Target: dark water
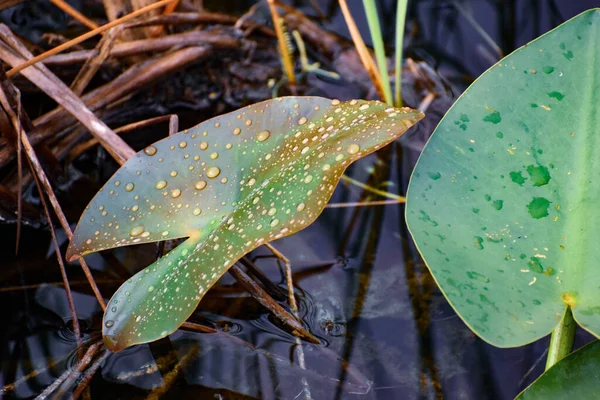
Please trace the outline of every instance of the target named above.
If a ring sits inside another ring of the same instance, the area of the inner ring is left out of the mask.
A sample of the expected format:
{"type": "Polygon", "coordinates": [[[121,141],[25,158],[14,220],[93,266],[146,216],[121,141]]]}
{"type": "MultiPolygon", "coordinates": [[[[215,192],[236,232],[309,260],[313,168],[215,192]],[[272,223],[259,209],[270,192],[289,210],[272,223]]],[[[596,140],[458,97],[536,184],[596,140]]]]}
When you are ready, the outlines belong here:
{"type": "MultiPolygon", "coordinates": [[[[138,346],[106,357],[89,383],[92,399],[193,398],[222,399],[305,399],[308,392],[313,399],[511,399],[543,371],[548,338],[517,349],[496,349],[476,337],[456,315],[435,285],[407,234],[402,204],[377,207],[327,209],[311,227],[273,244],[291,260],[301,317],[306,327],[321,340],[322,345],[302,344],[306,367],[300,367],[294,337],[227,274],[205,297],[191,319],[217,329],[217,333],[178,332],[154,344],[138,346]]],[[[47,227],[25,226],[19,257],[13,256],[15,229],[13,224],[1,224],[3,256],[0,271],[0,361],[0,381],[4,387],[0,398],[34,398],[77,361],[75,336],[70,328],[71,318],[47,227]],[[4,386],[16,381],[15,387],[4,386]]],[[[496,56],[479,35],[444,1],[412,1],[410,14],[421,22],[419,34],[408,41],[408,54],[431,62],[446,81],[443,96],[432,104],[427,119],[418,130],[378,155],[359,161],[347,172],[354,178],[395,193],[404,193],[412,167],[427,136],[450,104],[472,77],[485,70],[496,56]]],[[[503,26],[502,8],[482,0],[467,3],[505,53],[588,7],[593,1],[504,2],[505,7],[515,7],[515,26],[503,26]]],[[[53,182],[70,221],[75,223],[83,207],[116,167],[102,152],[87,152],[53,182]]],[[[149,244],[86,257],[106,299],[131,273],[153,261],[157,249],[149,244]]],[[[102,314],[76,263],[66,267],[74,293],[78,316],[86,341],[98,340],[102,314]]],[[[285,303],[285,289],[281,265],[260,248],[250,256],[277,287],[271,289],[285,303]]],[[[314,81],[313,93],[342,98],[366,96],[358,89],[339,84],[314,81]]],[[[361,189],[340,184],[331,202],[358,201],[364,194],[361,189]]],[[[390,38],[393,34],[392,3],[381,2],[386,12],[384,29],[390,38]]],[[[136,137],[138,149],[163,135],[154,131],[136,137]]],[[[190,111],[182,111],[182,128],[204,119],[190,111]]],[[[346,34],[339,12],[333,13],[328,27],[346,34]]],[[[591,340],[590,335],[578,330],[576,347],[591,340]]],[[[357,2],[352,4],[360,26],[365,27],[357,2]]],[[[30,188],[26,199],[37,205],[35,191],[30,188]]],[[[41,20],[31,30],[48,29],[41,20]]],[[[63,233],[60,238],[63,252],[67,244],[63,233]]],[[[330,2],[319,2],[326,13],[330,2]]],[[[302,9],[313,12],[307,1],[302,9]]]]}

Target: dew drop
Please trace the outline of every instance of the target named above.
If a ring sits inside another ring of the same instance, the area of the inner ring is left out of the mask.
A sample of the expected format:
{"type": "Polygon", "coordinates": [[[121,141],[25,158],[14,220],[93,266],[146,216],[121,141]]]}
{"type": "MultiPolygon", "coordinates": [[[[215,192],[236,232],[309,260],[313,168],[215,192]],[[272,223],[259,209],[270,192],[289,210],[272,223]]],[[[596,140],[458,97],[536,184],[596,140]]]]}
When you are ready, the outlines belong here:
{"type": "Polygon", "coordinates": [[[127,192],[131,192],[134,188],[134,184],[132,183],[127,183],[125,187],[125,189],[127,192]]]}
{"type": "Polygon", "coordinates": [[[266,141],[270,136],[270,131],[266,130],[265,130],[257,133],[257,140],[260,142],[266,141]]]}
{"type": "Polygon", "coordinates": [[[322,170],[324,171],[328,171],[330,169],[330,165],[329,164],[325,164],[324,166],[323,164],[322,170]]]}
{"type": "Polygon", "coordinates": [[[176,171],[171,171],[170,174],[171,177],[176,177],[178,174],[178,172],[176,171]]]}
{"type": "Polygon", "coordinates": [[[200,180],[196,182],[194,186],[196,190],[202,190],[207,186],[207,182],[203,180],[200,180]]]}
{"type": "Polygon", "coordinates": [[[113,313],[117,312],[117,307],[112,307],[111,310],[113,313]]]}
{"type": "Polygon", "coordinates": [[[157,150],[154,146],[149,146],[144,149],[144,153],[149,156],[152,156],[156,154],[157,150]]]}
{"type": "Polygon", "coordinates": [[[114,321],[110,320],[109,320],[105,322],[105,326],[108,328],[112,328],[110,327],[114,326],[114,321]]]}
{"type": "Polygon", "coordinates": [[[131,210],[133,211],[131,212],[135,212],[139,210],[139,206],[135,205],[134,205],[131,210]]]}
{"type": "Polygon", "coordinates": [[[161,180],[157,182],[155,186],[156,188],[156,189],[160,190],[164,189],[167,185],[167,182],[163,180],[161,180]]]}
{"type": "Polygon", "coordinates": [[[307,122],[307,118],[306,117],[302,117],[298,120],[298,124],[301,125],[305,124],[307,122]]]}
{"type": "Polygon", "coordinates": [[[360,106],[359,109],[360,110],[367,110],[365,109],[369,108],[369,105],[368,104],[364,104],[360,106]]]}
{"type": "Polygon", "coordinates": [[[220,173],[220,169],[217,167],[213,166],[208,168],[206,173],[207,177],[212,178],[216,178],[220,173]]]}
{"type": "Polygon", "coordinates": [[[236,128],[233,130],[233,134],[235,135],[239,135],[241,133],[241,129],[240,128],[236,128]]]}
{"type": "Polygon", "coordinates": [[[275,208],[270,208],[268,212],[268,215],[271,216],[275,215],[277,211],[277,209],[275,208]]]}
{"type": "Polygon", "coordinates": [[[360,150],[360,148],[358,144],[352,143],[354,144],[350,144],[347,148],[347,152],[352,155],[357,154],[360,150]]]}
{"type": "Polygon", "coordinates": [[[304,210],[306,206],[305,207],[305,203],[299,203],[296,208],[298,212],[299,211],[303,211],[304,210]]]}
{"type": "Polygon", "coordinates": [[[201,142],[199,146],[201,150],[206,150],[208,147],[208,143],[206,142],[201,142]]]}
{"type": "Polygon", "coordinates": [[[270,224],[271,227],[274,227],[278,225],[280,221],[277,219],[273,219],[270,224]]]}
{"type": "Polygon", "coordinates": [[[193,214],[196,216],[200,215],[202,211],[200,210],[202,209],[196,208],[193,210],[193,214]]]}
{"type": "Polygon", "coordinates": [[[148,292],[152,292],[154,290],[154,286],[149,286],[148,288],[148,292]]]}
{"type": "Polygon", "coordinates": [[[171,191],[171,196],[174,198],[178,198],[181,194],[181,190],[179,189],[175,189],[171,191]]]}
{"type": "Polygon", "coordinates": [[[307,183],[308,183],[312,182],[313,178],[313,176],[312,175],[308,175],[304,178],[304,182],[307,183]]]}
{"type": "Polygon", "coordinates": [[[219,156],[220,155],[216,152],[214,152],[210,154],[210,158],[213,159],[213,160],[218,158],[219,156]]]}
{"type": "Polygon", "coordinates": [[[145,230],[144,226],[142,224],[131,229],[129,233],[130,233],[131,236],[138,236],[142,234],[145,230]]]}

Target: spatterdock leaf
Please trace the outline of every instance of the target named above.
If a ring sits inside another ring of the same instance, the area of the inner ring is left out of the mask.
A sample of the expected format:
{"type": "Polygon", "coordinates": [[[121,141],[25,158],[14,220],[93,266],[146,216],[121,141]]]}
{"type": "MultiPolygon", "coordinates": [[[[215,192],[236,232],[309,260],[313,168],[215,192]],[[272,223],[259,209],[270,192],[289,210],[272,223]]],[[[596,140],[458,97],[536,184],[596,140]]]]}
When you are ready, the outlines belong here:
{"type": "Polygon", "coordinates": [[[523,345],[547,335],[560,322],[567,306],[571,307],[575,321],[596,335],[600,335],[600,307],[598,263],[600,232],[600,181],[598,171],[600,164],[599,117],[600,85],[600,10],[590,10],[576,17],[511,54],[483,74],[461,97],[442,120],[424,150],[413,173],[407,196],[407,220],[411,233],[434,277],[457,312],[476,333],[494,345],[506,347],[523,345]]]}
{"type": "Polygon", "coordinates": [[[315,97],[288,97],[263,102],[212,119],[158,142],[139,153],[120,168],[91,202],[82,216],[67,253],[70,260],[91,252],[132,244],[187,237],[181,245],[124,283],[112,297],[104,317],[103,334],[107,345],[113,352],[135,344],[156,340],[175,331],[194,310],[204,293],[242,256],[263,243],[291,234],[309,225],[323,210],[343,172],[351,163],[396,139],[424,116],[415,110],[390,108],[381,102],[354,101],[344,102],[315,97]]]}

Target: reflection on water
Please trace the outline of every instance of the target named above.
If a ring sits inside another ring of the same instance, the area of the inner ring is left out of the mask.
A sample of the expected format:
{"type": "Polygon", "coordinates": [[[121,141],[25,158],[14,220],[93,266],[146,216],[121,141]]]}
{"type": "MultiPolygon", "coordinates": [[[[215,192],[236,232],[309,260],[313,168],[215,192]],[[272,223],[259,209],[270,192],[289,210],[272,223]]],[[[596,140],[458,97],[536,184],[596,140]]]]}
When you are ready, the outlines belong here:
{"type": "MultiPolygon", "coordinates": [[[[90,398],[131,399],[145,398],[284,399],[326,399],[509,399],[544,370],[539,360],[548,344],[546,339],[518,349],[495,349],[475,337],[450,308],[423,264],[407,233],[402,204],[373,207],[327,209],[315,224],[293,236],[273,243],[292,263],[300,316],[305,326],[322,342],[318,345],[302,342],[304,369],[297,356],[295,338],[230,276],[226,274],[202,301],[192,320],[216,329],[216,333],[203,333],[181,330],[163,340],[102,357],[99,349],[84,372],[64,381],[65,390],[75,389],[81,380],[90,378],[90,398]]],[[[71,317],[47,232],[32,227],[24,230],[20,257],[13,256],[15,230],[13,225],[0,225],[4,253],[0,268],[1,374],[2,398],[31,398],[41,393],[78,362],[75,337],[69,326],[71,317]]],[[[455,96],[468,81],[456,59],[440,53],[437,34],[428,31],[420,43],[411,43],[408,54],[434,60],[451,83],[438,80],[432,82],[440,95],[428,111],[428,119],[399,144],[355,164],[348,173],[355,179],[394,193],[404,193],[420,148],[455,96]]],[[[151,263],[157,251],[154,246],[138,246],[87,257],[104,295],[108,298],[135,269],[151,263]]],[[[88,345],[99,340],[101,312],[76,263],[68,267],[81,327],[88,345]]],[[[250,256],[273,284],[264,288],[287,308],[282,266],[261,248],[250,256]]],[[[68,203],[83,207],[105,176],[72,177],[79,191],[68,203]]],[[[315,94],[344,98],[367,96],[358,88],[313,81],[315,94]]],[[[331,202],[370,201],[369,194],[341,183],[331,202]]],[[[430,1],[421,1],[415,12],[427,22],[440,16],[430,1]]],[[[417,101],[423,88],[408,80],[407,102],[417,101]]],[[[589,335],[578,331],[576,346],[589,341],[589,335]]],[[[95,160],[88,160],[88,170],[100,169],[95,160]]],[[[449,30],[453,38],[460,36],[460,32],[449,30]]],[[[196,124],[196,115],[186,116],[196,124]]],[[[450,29],[442,23],[437,29],[450,29]]]]}

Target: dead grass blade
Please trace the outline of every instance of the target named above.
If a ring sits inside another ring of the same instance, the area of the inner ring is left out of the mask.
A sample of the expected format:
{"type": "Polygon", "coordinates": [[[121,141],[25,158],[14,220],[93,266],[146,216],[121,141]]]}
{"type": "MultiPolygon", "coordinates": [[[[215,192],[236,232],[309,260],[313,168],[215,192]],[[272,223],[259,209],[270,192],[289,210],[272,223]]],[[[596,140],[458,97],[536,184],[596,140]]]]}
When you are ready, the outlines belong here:
{"type": "Polygon", "coordinates": [[[107,58],[110,56],[111,50],[120,32],[120,27],[116,27],[116,28],[109,30],[98,43],[95,49],[90,52],[88,57],[71,84],[70,88],[76,96],[80,96],[107,58]]]}
{"type": "MultiPolygon", "coordinates": [[[[237,17],[226,14],[204,11],[200,11],[198,12],[176,12],[166,15],[153,16],[140,21],[136,21],[126,24],[124,28],[132,28],[159,25],[177,25],[200,24],[219,24],[232,25],[236,23],[237,17]]],[[[267,27],[263,33],[268,32],[274,36],[274,32],[267,27]]]]}
{"type": "Polygon", "coordinates": [[[280,320],[292,329],[292,333],[296,336],[315,344],[319,344],[321,342],[309,332],[299,323],[297,319],[275,301],[253,280],[236,264],[227,271],[239,282],[245,287],[258,302],[264,306],[276,316],[280,320]]]}
{"type": "MultiPolygon", "coordinates": [[[[159,52],[168,50],[174,47],[195,46],[203,44],[209,44],[224,48],[232,49],[239,48],[242,44],[239,39],[228,35],[224,32],[190,31],[185,33],[175,34],[158,38],[137,40],[115,44],[110,52],[111,58],[119,58],[153,52],[159,52]]],[[[82,50],[53,56],[45,60],[45,65],[67,65],[84,62],[97,52],[96,50],[82,50]]]]}
{"type": "Polygon", "coordinates": [[[88,18],[75,9],[63,0],[50,0],[53,4],[72,17],[83,25],[91,29],[95,29],[99,26],[93,21],[88,18]]]}
{"type": "Polygon", "coordinates": [[[345,20],[353,41],[362,63],[369,75],[381,99],[385,99],[385,94],[381,77],[371,54],[365,44],[348,7],[346,0],[338,0],[345,20]]]}
{"type": "MultiPolygon", "coordinates": [[[[168,15],[174,12],[177,7],[179,3],[179,0],[176,0],[166,5],[162,13],[162,15],[168,15]]],[[[149,30],[149,37],[152,37],[151,38],[160,36],[163,32],[164,30],[164,25],[160,25],[154,27],[149,30]]]]}
{"type": "Polygon", "coordinates": [[[103,344],[103,341],[98,341],[90,346],[80,361],[72,368],[66,370],[49,386],[36,398],[39,399],[45,399],[52,395],[52,399],[64,399],[66,394],[61,388],[64,382],[80,376],[87,366],[92,360],[103,344]]]}
{"type": "MultiPolygon", "coordinates": [[[[76,118],[93,134],[116,161],[123,161],[136,154],[124,141],[90,111],[81,100],[67,86],[42,64],[23,71],[23,75],[47,94],[76,118]]],[[[14,46],[11,50],[5,43],[0,43],[0,58],[11,65],[18,65],[28,58],[32,57],[31,53],[22,45],[6,25],[0,25],[0,38],[14,46]]]]}
{"type": "Polygon", "coordinates": [[[6,73],[9,78],[20,72],[24,69],[45,59],[52,55],[57,54],[96,35],[101,33],[154,9],[165,5],[175,0],[162,0],[148,6],[133,12],[122,17],[90,31],[61,45],[30,59],[20,64],[14,65],[12,69],[6,73]]]}
{"type": "MultiPolygon", "coordinates": [[[[72,238],[72,232],[60,205],[56,197],[48,179],[43,169],[38,160],[34,150],[30,143],[26,134],[21,136],[24,149],[29,161],[31,167],[34,171],[34,174],[40,182],[52,205],[58,219],[69,240],[72,238]]],[[[89,283],[97,299],[103,310],[106,310],[106,305],[88,266],[82,257],[77,261],[79,261],[89,283]]]]}
{"type": "Polygon", "coordinates": [[[73,391],[73,400],[77,400],[88,386],[95,373],[108,357],[111,353],[106,349],[102,349],[101,354],[88,369],[86,369],[85,373],[73,391]]]}
{"type": "MultiPolygon", "coordinates": [[[[153,59],[134,65],[110,82],[84,95],[81,99],[91,111],[97,111],[136,92],[160,79],[178,70],[211,54],[213,49],[206,47],[189,47],[168,53],[161,57],[153,59]]],[[[28,135],[30,142],[35,145],[72,125],[75,120],[68,112],[61,107],[56,108],[33,121],[35,127],[28,135]]],[[[4,166],[14,158],[14,150],[9,146],[4,146],[0,151],[0,167],[4,166]]],[[[0,139],[0,144],[6,144],[6,140],[0,139]]]]}
{"type": "Polygon", "coordinates": [[[286,41],[284,35],[282,24],[282,20],[278,14],[277,7],[274,0],[268,0],[269,9],[270,11],[274,28],[278,41],[281,61],[289,83],[293,85],[295,82],[295,78],[294,71],[289,49],[286,41]]]}
{"type": "MultiPolygon", "coordinates": [[[[173,114],[171,115],[165,115],[131,123],[114,129],[114,132],[119,135],[127,133],[150,126],[164,122],[169,122],[169,132],[174,131],[171,127],[172,122],[174,119],[178,122],[178,117],[173,114]]],[[[76,158],[84,152],[97,145],[98,143],[97,139],[93,138],[82,143],[75,145],[68,154],[67,163],[76,158]]],[[[65,148],[69,145],[63,144],[59,147],[65,148]]],[[[177,127],[175,127],[174,133],[178,132],[177,127]]],[[[177,122],[176,126],[179,126],[177,122]]]]}
{"type": "Polygon", "coordinates": [[[392,200],[370,201],[355,202],[341,203],[330,203],[326,205],[326,208],[345,208],[358,207],[373,206],[377,206],[395,204],[402,204],[406,201],[402,199],[395,199],[397,200],[392,200]]]}
{"type": "MultiPolygon", "coordinates": [[[[81,337],[79,323],[73,299],[72,294],[62,256],[60,252],[60,246],[57,240],[51,216],[49,212],[45,198],[44,193],[34,170],[30,159],[29,161],[40,197],[41,202],[48,222],[63,282],[72,318],[72,326],[77,340],[78,348],[81,348],[81,337]]],[[[0,103],[9,117],[13,124],[14,129],[17,133],[20,141],[24,136],[22,127],[19,116],[21,112],[20,96],[14,99],[11,103],[17,103],[17,109],[16,114],[13,109],[5,91],[0,88],[0,103]]],[[[19,93],[15,88],[15,93],[19,93]]]]}

